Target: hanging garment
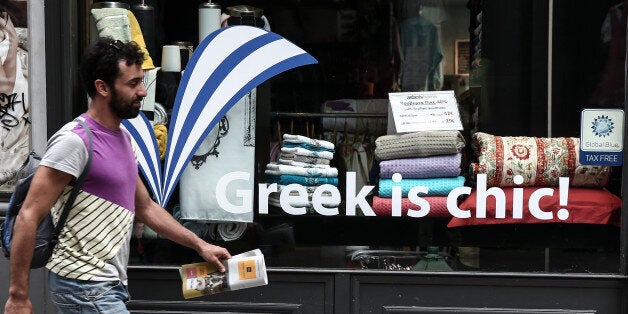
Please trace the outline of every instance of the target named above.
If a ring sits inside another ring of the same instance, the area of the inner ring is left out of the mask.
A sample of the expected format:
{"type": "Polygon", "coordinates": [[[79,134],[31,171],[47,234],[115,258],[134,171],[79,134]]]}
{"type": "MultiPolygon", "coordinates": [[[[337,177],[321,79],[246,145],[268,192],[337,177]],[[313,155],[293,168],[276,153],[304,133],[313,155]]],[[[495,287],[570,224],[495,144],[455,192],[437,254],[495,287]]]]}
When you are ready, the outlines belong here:
{"type": "Polygon", "coordinates": [[[368,185],[369,181],[369,176],[370,166],[367,153],[362,143],[355,143],[351,146],[353,147],[353,151],[351,155],[351,162],[352,163],[348,164],[347,171],[356,173],[356,191],[360,191],[363,186],[368,185]]]}
{"type": "Polygon", "coordinates": [[[401,74],[401,81],[402,91],[427,91],[434,90],[441,86],[440,64],[443,58],[442,50],[440,40],[436,26],[427,19],[421,16],[404,19],[399,25],[400,39],[400,46],[402,55],[401,74]]]}
{"type": "Polygon", "coordinates": [[[226,198],[230,203],[238,206],[242,205],[243,200],[238,191],[254,191],[255,139],[255,124],[256,90],[254,89],[233,106],[203,141],[183,173],[180,182],[181,219],[209,222],[253,222],[253,208],[248,212],[240,214],[232,213],[220,207],[217,200],[218,181],[225,175],[234,172],[245,172],[250,174],[249,180],[236,180],[229,183],[225,190],[226,198]]]}
{"type": "Polygon", "coordinates": [[[597,105],[618,105],[623,104],[625,95],[625,87],[624,70],[626,47],[626,11],[628,9],[622,2],[622,5],[613,7],[609,10],[607,19],[610,26],[610,36],[605,34],[605,28],[602,29],[602,39],[605,40],[605,35],[610,41],[610,45],[605,66],[600,80],[590,99],[590,103],[597,105]]]}

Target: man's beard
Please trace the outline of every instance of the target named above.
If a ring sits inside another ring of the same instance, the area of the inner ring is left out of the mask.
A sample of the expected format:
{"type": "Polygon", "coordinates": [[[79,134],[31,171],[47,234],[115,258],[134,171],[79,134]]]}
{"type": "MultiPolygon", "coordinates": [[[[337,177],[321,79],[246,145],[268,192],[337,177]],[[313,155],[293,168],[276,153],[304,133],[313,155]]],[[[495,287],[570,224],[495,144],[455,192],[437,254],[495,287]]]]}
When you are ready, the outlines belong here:
{"type": "Polygon", "coordinates": [[[141,101],[143,97],[138,97],[131,101],[127,101],[123,100],[115,90],[116,89],[111,89],[112,97],[109,103],[110,108],[112,109],[113,113],[121,119],[131,119],[137,117],[139,113],[139,109],[134,106],[135,101],[141,101]]]}

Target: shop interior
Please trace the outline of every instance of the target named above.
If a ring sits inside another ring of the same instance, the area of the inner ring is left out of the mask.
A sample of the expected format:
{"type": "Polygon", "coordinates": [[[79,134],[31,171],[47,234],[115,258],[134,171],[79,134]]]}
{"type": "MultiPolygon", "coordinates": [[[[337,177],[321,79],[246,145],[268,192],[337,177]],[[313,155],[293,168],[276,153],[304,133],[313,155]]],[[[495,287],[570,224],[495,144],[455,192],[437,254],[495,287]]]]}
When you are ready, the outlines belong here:
{"type": "MultiPolygon", "coordinates": [[[[346,172],[356,172],[359,184],[376,186],[367,202],[381,201],[380,160],[375,155],[376,141],[389,133],[388,94],[394,92],[429,91],[454,91],[464,129],[460,133],[465,145],[459,152],[459,175],[466,186],[474,186],[473,164],[480,157],[472,147],[477,133],[506,137],[520,136],[542,138],[579,137],[582,108],[624,108],[624,72],[625,54],[625,10],[623,1],[611,0],[580,2],[553,0],[553,16],[549,17],[547,0],[377,0],[359,1],[329,0],[217,1],[223,13],[251,11],[252,20],[230,16],[228,25],[255,23],[293,42],[317,59],[319,63],[289,70],[260,85],[253,95],[257,101],[248,114],[255,117],[254,160],[255,183],[269,182],[268,164],[278,161],[286,133],[334,143],[329,165],[337,170],[336,183],[344,201],[346,172]],[[548,25],[553,25],[550,43],[548,25]]],[[[445,271],[503,271],[581,273],[615,273],[619,271],[619,231],[621,167],[611,167],[593,187],[617,198],[605,221],[584,220],[567,223],[539,223],[535,221],[500,224],[490,219],[455,225],[448,215],[418,218],[385,216],[346,216],[341,201],[338,216],[323,216],[309,209],[305,215],[290,215],[271,203],[268,214],[255,213],[251,222],[240,224],[221,223],[239,231],[228,241],[215,220],[185,220],[180,196],[188,188],[181,184],[166,208],[187,227],[207,240],[226,247],[234,254],[260,247],[269,267],[294,267],[445,271]]],[[[155,65],[161,65],[163,45],[180,45],[193,50],[199,45],[199,8],[205,1],[150,0],[146,1],[120,1],[131,7],[143,3],[154,10],[154,29],[146,44],[155,65]]],[[[131,265],[178,265],[199,260],[195,253],[161,238],[137,222],[132,247],[131,265]]],[[[164,109],[153,114],[168,117],[181,75],[158,71],[155,100],[164,109]]],[[[590,206],[593,212],[608,203],[590,206]]]]}

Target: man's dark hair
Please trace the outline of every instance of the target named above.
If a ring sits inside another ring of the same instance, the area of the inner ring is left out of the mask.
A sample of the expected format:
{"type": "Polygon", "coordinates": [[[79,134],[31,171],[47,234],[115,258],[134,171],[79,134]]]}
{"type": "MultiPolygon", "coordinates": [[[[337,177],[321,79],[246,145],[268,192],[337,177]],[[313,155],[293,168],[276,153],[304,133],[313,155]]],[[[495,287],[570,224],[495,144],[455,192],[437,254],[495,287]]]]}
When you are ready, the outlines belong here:
{"type": "Polygon", "coordinates": [[[106,37],[107,38],[100,38],[89,46],[84,53],[80,67],[80,71],[82,82],[89,96],[93,97],[95,90],[94,82],[98,79],[102,80],[112,88],[115,80],[119,73],[119,67],[118,62],[125,59],[127,67],[133,64],[141,65],[144,60],[144,56],[139,46],[133,41],[126,43],[106,37]]]}

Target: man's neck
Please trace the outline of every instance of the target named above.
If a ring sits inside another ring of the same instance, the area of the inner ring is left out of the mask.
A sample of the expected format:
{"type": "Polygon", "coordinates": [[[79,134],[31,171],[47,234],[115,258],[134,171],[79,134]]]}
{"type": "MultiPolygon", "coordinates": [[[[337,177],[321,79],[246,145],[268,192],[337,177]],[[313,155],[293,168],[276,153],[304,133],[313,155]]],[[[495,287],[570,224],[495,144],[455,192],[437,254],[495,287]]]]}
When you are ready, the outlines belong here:
{"type": "Polygon", "coordinates": [[[109,129],[114,130],[120,130],[121,119],[113,114],[109,109],[108,104],[92,99],[92,102],[90,103],[89,108],[85,113],[100,124],[109,129]]]}

